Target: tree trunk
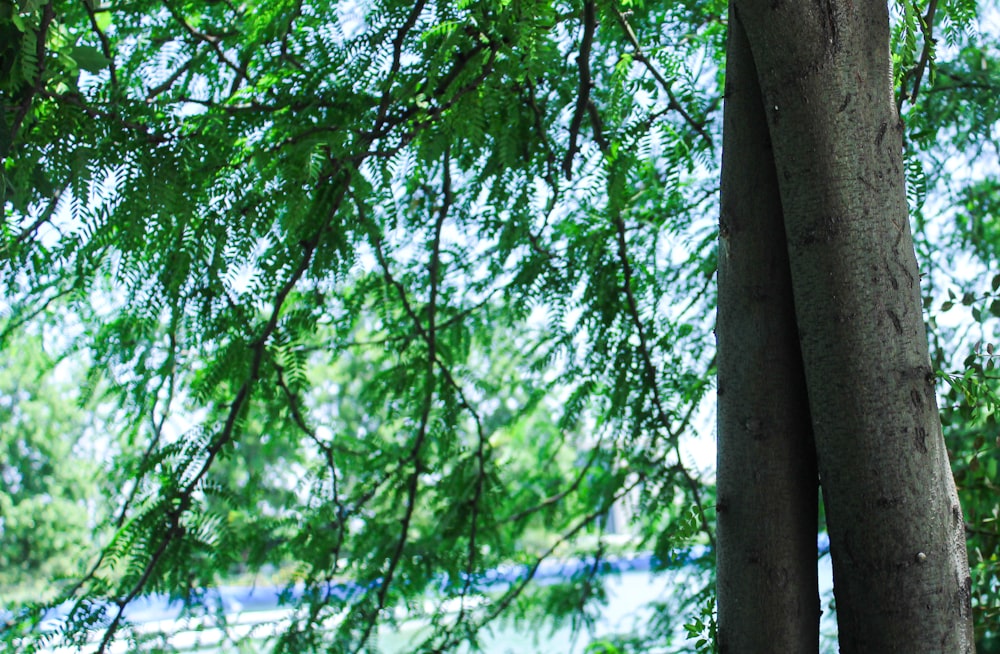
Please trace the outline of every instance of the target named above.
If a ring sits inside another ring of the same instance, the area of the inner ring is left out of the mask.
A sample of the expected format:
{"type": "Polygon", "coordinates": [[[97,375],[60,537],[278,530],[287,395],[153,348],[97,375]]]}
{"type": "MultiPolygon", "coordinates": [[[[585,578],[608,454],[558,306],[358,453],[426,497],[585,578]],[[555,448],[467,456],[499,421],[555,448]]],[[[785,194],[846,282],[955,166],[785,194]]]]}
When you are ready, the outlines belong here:
{"type": "Polygon", "coordinates": [[[802,361],[799,347],[780,198],[764,107],[754,65],[743,29],[731,13],[724,113],[717,326],[718,396],[718,545],[717,562],[719,651],[770,654],[774,652],[817,652],[819,615],[816,544],[818,491],[816,466],[802,361]]]}
{"type": "Polygon", "coordinates": [[[889,23],[886,2],[838,0],[819,2],[736,0],[735,11],[746,32],[759,75],[772,144],[784,218],[798,328],[831,543],[841,652],[965,653],[974,651],[963,521],[943,442],[921,308],[920,283],[908,222],[902,158],[902,124],[895,109],[889,50],[889,23]]]}

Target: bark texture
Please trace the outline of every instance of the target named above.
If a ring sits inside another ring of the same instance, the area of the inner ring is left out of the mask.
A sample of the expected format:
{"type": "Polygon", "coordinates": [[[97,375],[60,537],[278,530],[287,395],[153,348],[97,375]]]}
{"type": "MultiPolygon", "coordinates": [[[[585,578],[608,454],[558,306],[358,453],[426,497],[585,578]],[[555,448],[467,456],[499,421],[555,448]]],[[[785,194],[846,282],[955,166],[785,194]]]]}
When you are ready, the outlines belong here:
{"type": "Polygon", "coordinates": [[[730,14],[724,118],[718,286],[717,351],[718,370],[717,565],[719,646],[722,653],[817,652],[819,613],[816,544],[818,491],[816,466],[803,367],[799,347],[780,198],[763,101],[748,43],[739,21],[730,14]]]}
{"type": "Polygon", "coordinates": [[[919,278],[908,222],[902,155],[902,126],[895,108],[891,77],[888,10],[885,1],[817,0],[808,2],[736,0],[733,7],[745,30],[758,71],[770,132],[784,218],[797,321],[832,550],[841,653],[964,653],[974,651],[963,522],[941,432],[921,306],[919,278]]]}

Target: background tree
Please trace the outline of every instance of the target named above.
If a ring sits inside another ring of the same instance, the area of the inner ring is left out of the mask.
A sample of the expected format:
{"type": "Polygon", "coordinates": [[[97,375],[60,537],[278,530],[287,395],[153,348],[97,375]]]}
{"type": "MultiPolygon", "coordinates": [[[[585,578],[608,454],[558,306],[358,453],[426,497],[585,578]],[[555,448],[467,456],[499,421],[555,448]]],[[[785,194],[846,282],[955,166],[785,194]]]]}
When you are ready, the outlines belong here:
{"type": "Polygon", "coordinates": [[[43,351],[40,337],[26,334],[11,340],[0,363],[0,474],[3,484],[0,491],[0,587],[7,602],[57,597],[60,588],[82,576],[100,541],[96,528],[105,510],[97,480],[99,466],[96,460],[101,425],[93,404],[80,405],[80,390],[69,382],[70,361],[59,366],[43,351]]]}

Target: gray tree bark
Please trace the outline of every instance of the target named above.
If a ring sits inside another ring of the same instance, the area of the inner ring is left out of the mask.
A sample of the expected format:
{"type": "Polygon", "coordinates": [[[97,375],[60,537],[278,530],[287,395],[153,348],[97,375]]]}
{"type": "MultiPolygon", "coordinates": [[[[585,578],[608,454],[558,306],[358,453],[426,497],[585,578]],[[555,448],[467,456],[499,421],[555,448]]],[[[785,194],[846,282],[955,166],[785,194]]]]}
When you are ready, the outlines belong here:
{"type": "Polygon", "coordinates": [[[815,456],[802,361],[799,347],[781,203],[764,106],[756,71],[743,28],[730,12],[724,113],[717,324],[718,399],[717,536],[718,639],[720,651],[751,654],[781,652],[817,652],[819,615],[816,544],[818,492],[815,456]]]}
{"type": "Polygon", "coordinates": [[[888,10],[885,1],[837,0],[810,2],[734,0],[735,15],[744,27],[758,73],[772,145],[786,235],[798,331],[832,550],[841,653],[965,653],[974,652],[963,522],[941,432],[921,306],[919,278],[908,221],[902,157],[902,124],[896,111],[891,80],[888,10]]]}

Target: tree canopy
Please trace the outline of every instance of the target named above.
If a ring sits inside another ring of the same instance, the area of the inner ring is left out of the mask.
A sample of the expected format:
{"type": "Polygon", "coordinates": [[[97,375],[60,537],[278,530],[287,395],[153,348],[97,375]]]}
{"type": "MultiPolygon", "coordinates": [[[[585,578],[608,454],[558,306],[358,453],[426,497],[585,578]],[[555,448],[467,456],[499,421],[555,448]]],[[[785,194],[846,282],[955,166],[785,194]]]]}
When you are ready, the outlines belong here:
{"type": "MultiPolygon", "coordinates": [[[[414,650],[443,651],[471,641],[497,617],[585,619],[604,598],[596,577],[615,546],[605,533],[611,506],[625,501],[635,508],[629,550],[655,551],[664,567],[701,544],[709,554],[693,562],[710,570],[715,518],[713,474],[697,466],[691,450],[711,443],[717,214],[727,3],[521,0],[370,2],[143,0],[121,3],[22,0],[0,6],[1,272],[7,291],[0,313],[4,373],[25,338],[45,341],[46,356],[87,366],[77,401],[114,415],[103,434],[61,424],[62,416],[32,419],[51,434],[26,446],[61,457],[84,435],[112,495],[92,531],[101,551],[57,589],[73,611],[55,640],[105,650],[114,639],[135,639],[123,609],[140,595],[162,591],[197,603],[201,590],[241,575],[304,588],[274,651],[365,651],[398,605],[426,615],[435,629],[414,650]],[[542,560],[580,555],[593,564],[554,589],[530,583],[542,560]],[[523,580],[482,597],[487,572],[511,563],[524,564],[523,580]]],[[[967,515],[979,637],[997,639],[999,538],[996,525],[997,401],[992,331],[1000,314],[998,140],[1000,29],[972,1],[894,3],[894,83],[905,118],[910,199],[948,442],[967,515]]],[[[0,631],[4,643],[29,651],[45,606],[40,604],[0,631]]],[[[680,651],[691,647],[662,629],[640,636],[680,651]]],[[[687,594],[701,608],[710,631],[710,583],[687,594]]],[[[13,524],[6,491],[0,498],[4,549],[13,524]]]]}

